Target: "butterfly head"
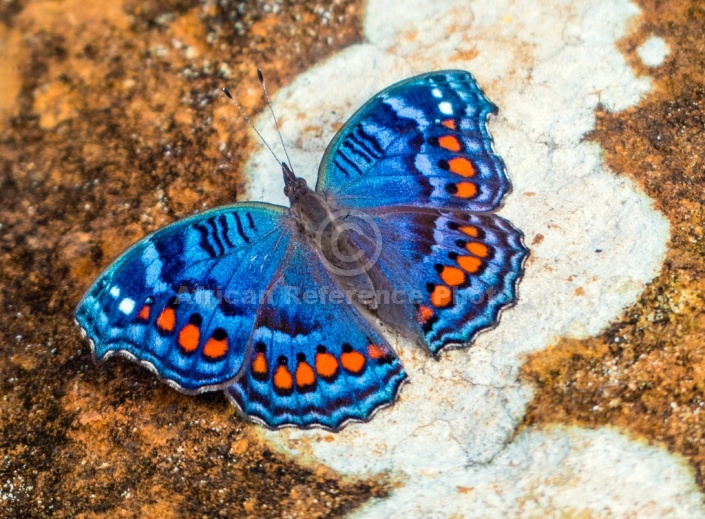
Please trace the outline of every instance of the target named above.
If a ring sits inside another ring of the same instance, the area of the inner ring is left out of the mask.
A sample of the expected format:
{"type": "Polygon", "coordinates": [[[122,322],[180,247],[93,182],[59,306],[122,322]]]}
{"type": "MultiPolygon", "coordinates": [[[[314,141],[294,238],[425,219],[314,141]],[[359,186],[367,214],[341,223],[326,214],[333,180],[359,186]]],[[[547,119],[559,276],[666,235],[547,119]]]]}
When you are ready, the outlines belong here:
{"type": "Polygon", "coordinates": [[[282,162],[282,170],[285,184],[284,193],[289,199],[292,205],[310,190],[309,189],[306,180],[295,175],[287,163],[282,162]]]}

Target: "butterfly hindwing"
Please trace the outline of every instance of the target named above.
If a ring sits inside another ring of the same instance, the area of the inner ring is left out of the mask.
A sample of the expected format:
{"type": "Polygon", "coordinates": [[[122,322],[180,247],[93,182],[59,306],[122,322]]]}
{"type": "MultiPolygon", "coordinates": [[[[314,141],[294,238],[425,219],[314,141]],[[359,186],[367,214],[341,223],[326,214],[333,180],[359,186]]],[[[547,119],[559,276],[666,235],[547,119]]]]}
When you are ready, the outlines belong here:
{"type": "Polygon", "coordinates": [[[270,427],[294,426],[302,428],[319,427],[336,430],[349,421],[367,421],[376,410],[393,402],[406,375],[400,362],[383,336],[349,301],[325,269],[316,252],[305,247],[296,247],[283,266],[281,275],[276,278],[259,311],[253,336],[253,347],[246,373],[226,391],[232,401],[249,417],[270,427]]]}
{"type": "Polygon", "coordinates": [[[317,190],[337,205],[358,208],[409,205],[419,207],[447,207],[479,212],[495,209],[510,186],[501,160],[493,151],[491,137],[487,129],[487,117],[497,109],[485,96],[469,72],[452,70],[425,74],[396,84],[374,96],[347,122],[329,145],[320,167],[317,190]]]}
{"type": "Polygon", "coordinates": [[[185,392],[201,392],[224,387],[241,373],[248,354],[249,340],[257,311],[258,292],[264,289],[288,245],[289,235],[282,233],[282,222],[287,214],[282,208],[260,204],[238,204],[219,208],[172,224],[141,240],[121,256],[101,275],[87,292],[76,311],[76,320],[91,340],[95,357],[99,359],[118,353],[139,361],[172,385],[185,392]]]}
{"type": "MultiPolygon", "coordinates": [[[[406,208],[377,208],[369,213],[379,231],[381,250],[377,265],[393,284],[395,290],[406,297],[409,320],[417,324],[417,332],[434,355],[448,345],[467,345],[478,332],[497,325],[500,310],[516,300],[516,285],[521,276],[528,251],[523,244],[523,235],[506,220],[492,213],[476,214],[461,211],[406,208]]],[[[363,239],[358,242],[362,248],[369,251],[373,244],[363,239]]]]}

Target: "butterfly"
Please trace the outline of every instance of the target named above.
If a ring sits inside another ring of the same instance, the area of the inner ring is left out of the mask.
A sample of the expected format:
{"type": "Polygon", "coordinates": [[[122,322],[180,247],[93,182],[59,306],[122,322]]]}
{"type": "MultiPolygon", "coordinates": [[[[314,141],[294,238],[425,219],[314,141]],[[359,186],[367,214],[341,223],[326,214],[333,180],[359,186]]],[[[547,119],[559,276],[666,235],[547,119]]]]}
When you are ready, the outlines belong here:
{"type": "Polygon", "coordinates": [[[104,271],[83,296],[75,316],[98,361],[119,353],[147,367],[165,382],[188,395],[221,389],[245,417],[274,429],[286,426],[338,430],[350,421],[368,421],[377,410],[393,403],[408,374],[378,325],[396,332],[436,356],[445,348],[468,346],[479,332],[497,325],[500,311],[514,302],[528,252],[521,232],[495,212],[510,187],[501,158],[494,151],[486,120],[497,111],[468,71],[448,70],[424,74],[399,82],[376,94],[347,121],[330,143],[321,162],[315,191],[284,162],[280,163],[290,207],[248,202],[219,207],[170,224],[136,243],[104,271]]]}

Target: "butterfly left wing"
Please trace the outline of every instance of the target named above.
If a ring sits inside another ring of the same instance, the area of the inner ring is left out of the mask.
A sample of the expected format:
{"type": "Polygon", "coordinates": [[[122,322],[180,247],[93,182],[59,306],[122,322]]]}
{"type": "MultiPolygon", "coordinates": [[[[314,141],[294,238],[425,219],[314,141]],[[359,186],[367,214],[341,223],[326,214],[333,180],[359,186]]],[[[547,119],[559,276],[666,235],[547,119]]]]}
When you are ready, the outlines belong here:
{"type": "Polygon", "coordinates": [[[251,203],[225,206],[171,224],[138,242],[107,268],[88,290],[76,310],[76,320],[90,340],[95,358],[99,360],[117,353],[143,364],[172,386],[186,393],[196,393],[225,387],[240,375],[246,363],[258,302],[258,293],[263,290],[282,258],[290,237],[286,224],[287,214],[282,207],[251,203]]]}
{"type": "Polygon", "coordinates": [[[485,96],[471,75],[462,70],[448,70],[421,75],[393,85],[374,96],[352,116],[331,142],[321,162],[317,190],[333,204],[358,209],[389,206],[442,207],[481,212],[495,210],[510,187],[501,159],[494,152],[487,124],[488,115],[496,112],[496,108],[485,96]]]}
{"type": "Polygon", "coordinates": [[[225,392],[246,417],[272,428],[295,426],[301,428],[320,427],[336,431],[350,421],[367,421],[379,408],[392,404],[406,376],[402,365],[385,339],[345,296],[323,265],[316,251],[300,244],[295,246],[291,256],[273,282],[258,313],[253,336],[253,349],[245,374],[225,392]]]}

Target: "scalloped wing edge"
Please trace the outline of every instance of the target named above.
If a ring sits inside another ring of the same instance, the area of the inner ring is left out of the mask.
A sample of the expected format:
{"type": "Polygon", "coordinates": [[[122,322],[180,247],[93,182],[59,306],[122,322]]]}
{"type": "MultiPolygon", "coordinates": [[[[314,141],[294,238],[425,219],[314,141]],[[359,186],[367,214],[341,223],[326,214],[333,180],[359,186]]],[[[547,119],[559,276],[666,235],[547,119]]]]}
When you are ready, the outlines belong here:
{"type": "Polygon", "coordinates": [[[396,386],[393,398],[374,407],[368,416],[364,419],[349,417],[343,420],[338,426],[333,428],[325,424],[315,422],[303,426],[293,423],[284,423],[279,425],[273,426],[260,417],[255,415],[250,415],[244,412],[234,397],[230,393],[227,387],[224,391],[226,397],[235,408],[239,416],[251,422],[262,426],[271,431],[276,431],[288,428],[303,430],[310,430],[319,429],[334,433],[338,432],[349,424],[358,423],[368,423],[376,416],[379,411],[392,406],[398,401],[402,389],[409,380],[408,374],[403,370],[403,376],[396,381],[396,386]]]}
{"type": "Polygon", "coordinates": [[[462,349],[466,349],[472,347],[477,337],[498,327],[505,311],[509,310],[516,306],[520,298],[519,284],[522,280],[524,276],[526,263],[531,254],[530,250],[526,245],[524,239],[524,233],[513,225],[511,221],[504,219],[512,228],[518,232],[521,245],[526,252],[520,264],[520,273],[514,281],[512,288],[514,297],[512,301],[498,308],[496,317],[487,326],[477,330],[462,343],[450,341],[434,353],[431,352],[436,360],[440,360],[440,356],[443,352],[462,349]]]}
{"type": "Polygon", "coordinates": [[[172,380],[165,377],[161,376],[157,367],[151,362],[146,360],[140,359],[129,351],[122,349],[108,350],[103,356],[99,357],[96,352],[95,342],[89,333],[77,319],[73,321],[78,327],[83,338],[89,342],[91,349],[91,354],[95,364],[99,365],[104,363],[112,357],[121,357],[129,360],[145,368],[155,375],[158,380],[183,394],[194,396],[195,395],[222,390],[230,386],[238,380],[244,372],[244,368],[233,378],[220,384],[203,386],[193,390],[184,387],[172,380]]]}

